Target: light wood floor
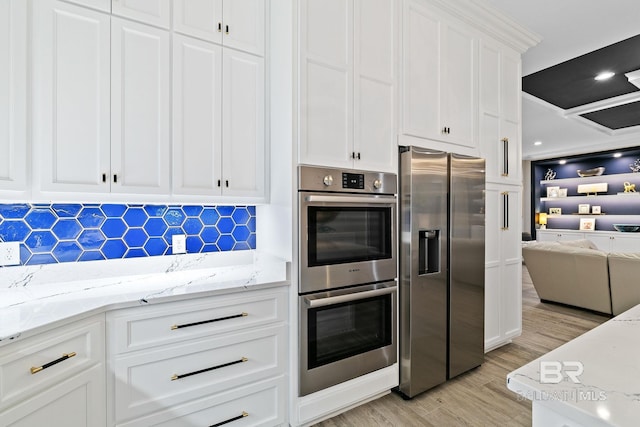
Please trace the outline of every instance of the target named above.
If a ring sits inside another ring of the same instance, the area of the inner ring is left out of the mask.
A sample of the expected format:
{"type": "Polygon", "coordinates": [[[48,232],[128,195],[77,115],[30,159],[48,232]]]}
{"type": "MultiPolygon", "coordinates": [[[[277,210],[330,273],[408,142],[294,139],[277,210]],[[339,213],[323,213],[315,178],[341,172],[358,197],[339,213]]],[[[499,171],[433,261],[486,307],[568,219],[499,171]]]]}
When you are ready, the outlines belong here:
{"type": "Polygon", "coordinates": [[[523,334],[509,344],[487,353],[483,365],[444,384],[406,401],[395,392],[318,424],[317,427],[350,426],[354,427],[395,426],[531,426],[531,405],[529,400],[519,400],[515,394],[506,388],[506,374],[606,321],[608,317],[585,311],[553,304],[541,303],[533,287],[528,273],[523,265],[523,334]]]}

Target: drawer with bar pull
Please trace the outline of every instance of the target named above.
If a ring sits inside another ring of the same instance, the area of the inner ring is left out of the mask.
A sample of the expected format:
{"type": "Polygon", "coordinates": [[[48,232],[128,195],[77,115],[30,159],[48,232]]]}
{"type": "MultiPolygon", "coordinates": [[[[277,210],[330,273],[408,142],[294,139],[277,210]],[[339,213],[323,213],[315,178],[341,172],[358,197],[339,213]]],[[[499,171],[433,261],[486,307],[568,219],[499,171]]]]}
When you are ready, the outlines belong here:
{"type": "Polygon", "coordinates": [[[118,354],[174,343],[181,341],[270,324],[286,321],[286,291],[268,289],[246,293],[239,293],[193,300],[158,304],[115,311],[107,315],[109,341],[113,346],[109,351],[118,354]]]}
{"type": "Polygon", "coordinates": [[[261,328],[257,328],[232,334],[188,341],[140,352],[122,354],[112,359],[115,384],[115,411],[116,423],[142,416],[156,411],[160,408],[167,408],[211,394],[228,392],[239,386],[284,374],[286,368],[283,362],[286,358],[286,328],[282,325],[274,325],[261,328]]]}
{"type": "Polygon", "coordinates": [[[104,315],[84,321],[80,321],[68,326],[63,326],[52,331],[42,333],[11,344],[1,349],[0,354],[0,410],[18,401],[29,397],[68,378],[93,366],[104,362],[104,315]]]}
{"type": "Polygon", "coordinates": [[[267,426],[284,425],[285,421],[286,385],[284,375],[240,387],[228,392],[206,396],[183,405],[164,410],[127,422],[118,424],[119,427],[147,427],[220,426],[231,427],[254,426],[267,426]]]}

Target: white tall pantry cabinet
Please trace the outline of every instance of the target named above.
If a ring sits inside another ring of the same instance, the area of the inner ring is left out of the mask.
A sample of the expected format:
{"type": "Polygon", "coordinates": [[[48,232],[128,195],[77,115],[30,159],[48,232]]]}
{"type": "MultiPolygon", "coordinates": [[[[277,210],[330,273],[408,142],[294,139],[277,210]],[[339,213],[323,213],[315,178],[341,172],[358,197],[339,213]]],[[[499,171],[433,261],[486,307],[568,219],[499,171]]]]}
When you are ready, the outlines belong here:
{"type": "Polygon", "coordinates": [[[521,254],[522,210],[522,187],[520,125],[521,109],[520,104],[521,78],[520,55],[511,48],[485,37],[480,44],[479,103],[480,150],[486,161],[486,186],[485,199],[486,213],[485,288],[485,351],[509,342],[513,337],[520,336],[522,329],[522,295],[521,287],[522,277],[521,254]]]}

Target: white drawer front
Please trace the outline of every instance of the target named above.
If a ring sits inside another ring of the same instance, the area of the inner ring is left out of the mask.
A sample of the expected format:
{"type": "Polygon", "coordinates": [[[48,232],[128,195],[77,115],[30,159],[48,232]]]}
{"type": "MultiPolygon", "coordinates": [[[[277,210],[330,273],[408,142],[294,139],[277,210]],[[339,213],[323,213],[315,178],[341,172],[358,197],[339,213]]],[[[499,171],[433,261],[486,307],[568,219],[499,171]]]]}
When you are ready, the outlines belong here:
{"type": "Polygon", "coordinates": [[[178,342],[189,339],[269,324],[269,323],[286,321],[286,291],[267,290],[248,293],[240,293],[203,299],[133,308],[110,313],[108,319],[108,326],[110,341],[114,347],[109,351],[118,354],[150,347],[178,342]]]}
{"type": "Polygon", "coordinates": [[[116,420],[121,421],[136,417],[209,394],[227,391],[240,385],[282,374],[286,371],[282,361],[286,360],[286,330],[283,325],[270,327],[217,337],[193,341],[159,349],[116,357],[114,362],[116,406],[116,420]]]}
{"type": "Polygon", "coordinates": [[[208,426],[229,421],[225,426],[233,427],[266,426],[284,425],[285,421],[286,384],[284,375],[280,377],[263,381],[234,389],[226,393],[222,393],[205,397],[171,409],[157,412],[151,415],[118,425],[124,427],[143,427],[154,426],[161,427],[208,426]]]}
{"type": "Polygon", "coordinates": [[[79,372],[104,361],[104,316],[86,322],[82,322],[37,335],[4,347],[0,353],[0,409],[26,398],[60,382],[79,372]]]}

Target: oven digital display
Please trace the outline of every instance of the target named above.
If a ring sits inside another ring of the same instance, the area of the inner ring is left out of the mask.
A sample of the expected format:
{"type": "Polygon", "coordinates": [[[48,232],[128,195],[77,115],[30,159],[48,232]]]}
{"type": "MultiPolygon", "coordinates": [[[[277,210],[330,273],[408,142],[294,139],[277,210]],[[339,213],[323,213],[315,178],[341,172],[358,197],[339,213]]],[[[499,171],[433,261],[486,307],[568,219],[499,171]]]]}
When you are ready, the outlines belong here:
{"type": "Polygon", "coordinates": [[[352,189],[364,189],[364,174],[342,173],[342,183],[343,188],[352,189]]]}

